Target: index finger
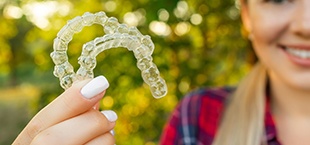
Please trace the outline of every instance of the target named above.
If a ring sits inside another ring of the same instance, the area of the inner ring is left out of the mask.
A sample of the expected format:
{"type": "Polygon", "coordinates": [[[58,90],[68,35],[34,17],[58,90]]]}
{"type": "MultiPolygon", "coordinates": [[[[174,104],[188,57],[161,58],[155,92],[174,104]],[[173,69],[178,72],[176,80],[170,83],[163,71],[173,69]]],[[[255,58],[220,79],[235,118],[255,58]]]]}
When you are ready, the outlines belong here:
{"type": "Polygon", "coordinates": [[[24,145],[26,140],[29,144],[33,138],[40,132],[45,129],[58,123],[78,115],[83,113],[87,111],[93,107],[102,97],[109,85],[109,84],[106,78],[102,76],[99,76],[90,81],[89,80],[85,81],[78,82],[68,89],[62,94],[52,102],[40,111],[29,123],[21,133],[16,140],[22,140],[24,145]]]}

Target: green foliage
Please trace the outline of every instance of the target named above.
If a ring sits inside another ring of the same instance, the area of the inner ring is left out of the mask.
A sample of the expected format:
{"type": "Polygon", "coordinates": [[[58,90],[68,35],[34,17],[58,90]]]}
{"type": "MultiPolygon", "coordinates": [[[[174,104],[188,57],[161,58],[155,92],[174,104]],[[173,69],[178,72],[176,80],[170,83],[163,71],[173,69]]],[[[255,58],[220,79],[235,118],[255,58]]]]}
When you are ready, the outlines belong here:
{"type": "Polygon", "coordinates": [[[8,104],[0,103],[0,115],[1,119],[0,124],[1,122],[0,139],[0,144],[4,145],[8,145],[12,143],[12,142],[16,137],[16,133],[21,131],[22,129],[29,120],[29,113],[25,109],[27,105],[23,104],[25,105],[16,106],[14,105],[12,106],[8,104]]]}
{"type": "MultiPolygon", "coordinates": [[[[116,49],[105,51],[97,57],[97,66],[95,70],[95,75],[103,74],[107,77],[111,85],[102,103],[102,109],[113,109],[118,113],[119,117],[116,128],[117,144],[131,145],[136,144],[157,144],[163,127],[173,109],[181,98],[188,92],[199,87],[206,86],[235,85],[251,66],[247,60],[252,58],[251,51],[248,47],[248,43],[242,38],[239,11],[235,6],[234,0],[189,0],[185,1],[173,0],[100,0],[86,1],[78,0],[42,1],[26,0],[22,1],[12,0],[3,0],[0,4],[0,47],[0,77],[1,87],[8,88],[25,84],[30,84],[40,90],[41,97],[37,101],[37,105],[33,108],[37,110],[43,107],[63,91],[59,85],[58,79],[52,75],[54,65],[48,55],[52,50],[53,40],[60,29],[65,25],[67,21],[86,12],[92,12],[105,11],[108,16],[117,17],[122,24],[128,11],[142,16],[137,27],[143,33],[151,36],[156,48],[153,54],[154,60],[167,83],[169,92],[167,96],[162,99],[157,100],[152,97],[147,85],[144,84],[132,53],[124,49],[116,49]],[[171,33],[163,37],[150,29],[153,21],[161,22],[169,26],[171,33]],[[39,10],[35,13],[51,12],[42,19],[34,20],[35,15],[30,14],[31,10],[39,10]],[[169,19],[163,19],[159,17],[161,9],[169,13],[169,19]],[[195,24],[194,14],[202,18],[201,22],[195,24]]],[[[92,26],[86,28],[80,33],[76,35],[70,43],[68,52],[70,61],[77,70],[78,66],[77,59],[81,52],[82,44],[105,34],[100,26],[92,26]]]]}

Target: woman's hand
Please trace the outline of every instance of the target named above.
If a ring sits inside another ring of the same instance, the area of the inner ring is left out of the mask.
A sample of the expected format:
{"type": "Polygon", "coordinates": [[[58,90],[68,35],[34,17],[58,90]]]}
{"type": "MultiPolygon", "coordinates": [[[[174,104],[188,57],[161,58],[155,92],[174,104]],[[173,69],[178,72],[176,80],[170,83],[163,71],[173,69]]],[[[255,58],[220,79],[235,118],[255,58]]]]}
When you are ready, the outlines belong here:
{"type": "Polygon", "coordinates": [[[116,112],[110,111],[98,111],[99,102],[109,85],[108,81],[102,75],[92,80],[78,82],[73,84],[73,86],[68,89],[56,99],[44,108],[37,114],[33,118],[16,139],[13,143],[13,145],[42,145],[40,144],[49,145],[100,145],[114,145],[115,141],[113,135],[109,132],[114,128],[117,117],[116,112]]]}

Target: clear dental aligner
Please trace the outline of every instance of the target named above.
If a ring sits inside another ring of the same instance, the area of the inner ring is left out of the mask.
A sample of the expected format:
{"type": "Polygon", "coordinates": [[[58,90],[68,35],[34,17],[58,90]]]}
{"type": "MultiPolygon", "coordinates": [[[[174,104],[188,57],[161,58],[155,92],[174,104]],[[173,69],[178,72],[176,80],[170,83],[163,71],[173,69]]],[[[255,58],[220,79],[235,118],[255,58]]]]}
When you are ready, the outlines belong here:
{"type": "Polygon", "coordinates": [[[80,16],[76,17],[68,22],[58,33],[57,36],[54,40],[54,51],[50,54],[55,64],[54,75],[59,78],[61,86],[65,89],[69,88],[75,80],[82,80],[94,77],[93,70],[96,65],[96,56],[103,51],[112,48],[124,47],[133,52],[135,57],[137,60],[137,66],[141,71],[142,77],[145,83],[149,85],[153,96],[156,98],[161,98],[167,94],[167,86],[164,79],[160,77],[160,73],[156,65],[151,61],[153,60],[152,55],[154,49],[154,45],[149,35],[142,35],[136,27],[129,27],[125,24],[120,24],[116,18],[112,17],[107,17],[104,12],[99,12],[94,14],[87,12],[80,16]],[[67,54],[68,44],[72,39],[74,34],[79,32],[86,26],[90,26],[94,24],[99,24],[103,26],[105,34],[103,37],[98,37],[91,41],[84,44],[83,46],[81,55],[78,60],[80,67],[75,74],[73,66],[69,63],[67,54]]]}

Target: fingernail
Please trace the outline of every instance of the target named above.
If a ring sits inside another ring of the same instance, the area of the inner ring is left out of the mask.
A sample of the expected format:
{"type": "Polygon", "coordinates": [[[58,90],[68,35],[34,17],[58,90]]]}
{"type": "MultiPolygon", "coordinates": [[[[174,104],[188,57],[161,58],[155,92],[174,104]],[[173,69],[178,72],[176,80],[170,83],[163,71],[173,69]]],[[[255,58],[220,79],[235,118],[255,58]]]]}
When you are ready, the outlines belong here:
{"type": "Polygon", "coordinates": [[[109,86],[109,84],[107,80],[104,76],[99,76],[93,79],[81,89],[81,93],[85,98],[90,99],[95,96],[107,89],[109,86]]]}
{"type": "Polygon", "coordinates": [[[104,114],[107,119],[111,122],[115,122],[116,121],[118,117],[116,113],[114,111],[110,110],[105,110],[100,112],[103,114],[104,114]]]}
{"type": "Polygon", "coordinates": [[[115,131],[114,130],[110,130],[110,132],[114,137],[115,135],[115,131]]]}

